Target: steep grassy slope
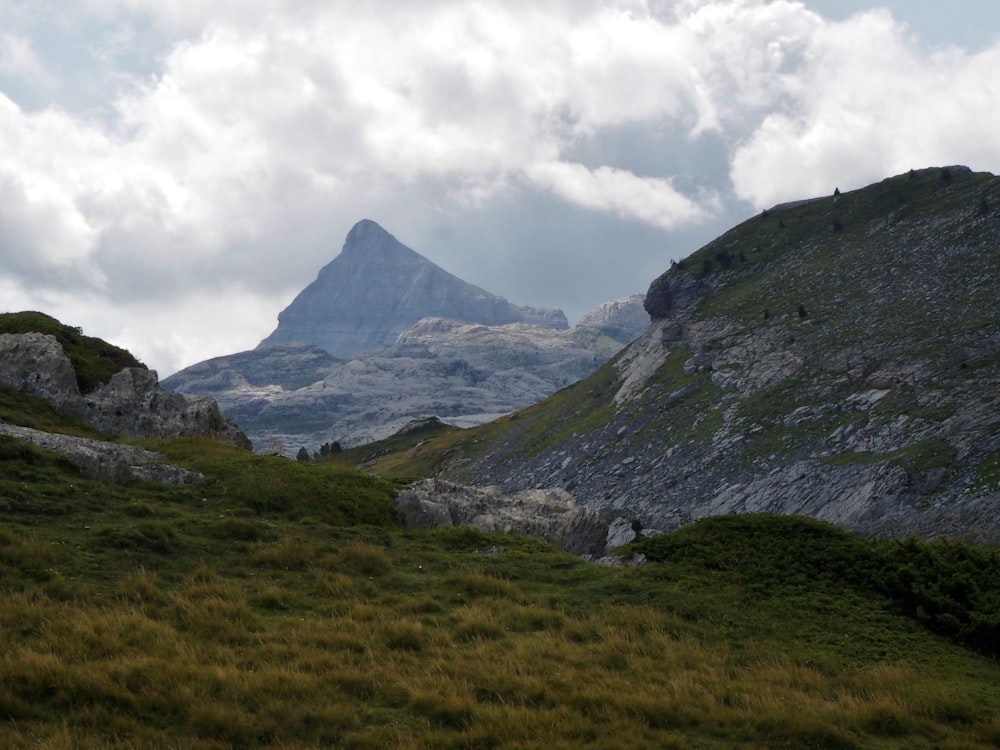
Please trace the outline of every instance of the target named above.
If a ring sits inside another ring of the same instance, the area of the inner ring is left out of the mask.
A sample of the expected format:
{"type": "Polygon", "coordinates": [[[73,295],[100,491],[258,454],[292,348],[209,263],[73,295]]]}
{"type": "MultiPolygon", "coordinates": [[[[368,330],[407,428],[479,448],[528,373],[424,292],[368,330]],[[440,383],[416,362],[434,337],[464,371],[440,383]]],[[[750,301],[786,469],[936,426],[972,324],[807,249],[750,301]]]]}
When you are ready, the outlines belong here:
{"type": "MultiPolygon", "coordinates": [[[[670,269],[650,287],[646,305],[655,315],[649,333],[594,376],[511,418],[447,440],[434,470],[452,477],[516,490],[531,486],[564,486],[591,507],[641,519],[646,525],[668,529],[714,514],[763,510],[816,516],[869,534],[962,536],[987,541],[1000,541],[1000,499],[997,467],[1000,444],[1000,178],[958,167],[914,171],[853,192],[778,206],[744,222],[670,269]]],[[[421,447],[423,467],[436,447],[433,443],[421,447]]],[[[395,458],[391,470],[405,474],[405,462],[395,458]]],[[[389,468],[386,455],[371,466],[389,468]]]]}

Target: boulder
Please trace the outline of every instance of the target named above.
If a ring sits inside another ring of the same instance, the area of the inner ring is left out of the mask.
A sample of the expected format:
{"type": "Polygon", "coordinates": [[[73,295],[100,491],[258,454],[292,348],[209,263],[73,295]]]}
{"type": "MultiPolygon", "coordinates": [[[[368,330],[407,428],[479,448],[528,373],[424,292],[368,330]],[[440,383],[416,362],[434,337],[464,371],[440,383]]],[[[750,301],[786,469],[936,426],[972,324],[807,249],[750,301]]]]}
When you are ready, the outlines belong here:
{"type": "Polygon", "coordinates": [[[397,503],[403,525],[408,528],[425,529],[465,525],[491,532],[500,532],[527,536],[548,542],[569,553],[595,558],[604,555],[608,534],[608,523],[601,515],[578,504],[568,492],[558,489],[540,489],[526,490],[513,495],[502,494],[496,487],[470,487],[435,479],[428,479],[413,484],[399,493],[397,503]]]}
{"type": "Polygon", "coordinates": [[[22,334],[0,334],[0,383],[15,390],[33,394],[51,401],[56,408],[75,403],[81,398],[73,366],[65,354],[61,345],[53,335],[31,332],[22,334]]]}
{"type": "Polygon", "coordinates": [[[172,484],[189,484],[204,481],[203,475],[176,466],[163,463],[164,455],[132,446],[115,444],[109,442],[45,432],[28,428],[0,423],[0,435],[5,435],[25,441],[44,449],[62,454],[78,466],[83,477],[121,484],[128,484],[138,481],[153,481],[172,484]]]}
{"type": "Polygon", "coordinates": [[[224,416],[215,401],[209,397],[186,397],[178,393],[161,389],[155,372],[139,368],[126,368],[115,374],[107,384],[99,387],[78,402],[74,412],[104,432],[121,437],[151,437],[160,438],[193,435],[207,436],[248,449],[252,447],[251,442],[236,425],[224,416]]]}

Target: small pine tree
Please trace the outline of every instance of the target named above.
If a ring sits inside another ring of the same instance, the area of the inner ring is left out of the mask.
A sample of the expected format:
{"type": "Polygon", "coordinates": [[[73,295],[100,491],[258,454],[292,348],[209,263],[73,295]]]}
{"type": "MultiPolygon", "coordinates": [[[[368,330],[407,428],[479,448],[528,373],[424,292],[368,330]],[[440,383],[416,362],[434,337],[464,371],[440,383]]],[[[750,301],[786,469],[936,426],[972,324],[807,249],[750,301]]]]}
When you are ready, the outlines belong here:
{"type": "Polygon", "coordinates": [[[800,319],[807,317],[808,313],[805,308],[803,304],[800,304],[798,308],[798,315],[800,319]]]}
{"type": "Polygon", "coordinates": [[[303,445],[299,450],[296,455],[296,461],[310,461],[310,455],[307,449],[303,445]]]}
{"type": "Polygon", "coordinates": [[[732,258],[730,255],[728,250],[723,250],[715,254],[715,258],[723,268],[727,269],[731,267],[732,263],[732,258]]]}

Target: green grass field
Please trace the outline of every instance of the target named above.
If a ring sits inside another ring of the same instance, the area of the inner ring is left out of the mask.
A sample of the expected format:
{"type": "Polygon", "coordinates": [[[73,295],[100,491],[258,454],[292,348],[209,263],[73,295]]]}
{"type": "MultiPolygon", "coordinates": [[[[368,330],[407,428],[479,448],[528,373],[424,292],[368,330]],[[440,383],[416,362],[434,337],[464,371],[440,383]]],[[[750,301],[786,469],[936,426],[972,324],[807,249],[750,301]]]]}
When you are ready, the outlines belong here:
{"type": "Polygon", "coordinates": [[[146,444],[207,475],[205,484],[171,488],[144,484],[121,487],[81,479],[70,462],[3,438],[0,455],[0,746],[51,748],[249,748],[253,747],[438,748],[986,748],[1000,746],[1000,666],[979,637],[997,626],[997,552],[954,545],[869,542],[815,522],[766,516],[716,519],[638,545],[651,561],[641,567],[605,568],[558,552],[542,543],[459,528],[416,534],[396,527],[392,484],[335,465],[255,456],[207,441],[188,440],[146,444]]]}

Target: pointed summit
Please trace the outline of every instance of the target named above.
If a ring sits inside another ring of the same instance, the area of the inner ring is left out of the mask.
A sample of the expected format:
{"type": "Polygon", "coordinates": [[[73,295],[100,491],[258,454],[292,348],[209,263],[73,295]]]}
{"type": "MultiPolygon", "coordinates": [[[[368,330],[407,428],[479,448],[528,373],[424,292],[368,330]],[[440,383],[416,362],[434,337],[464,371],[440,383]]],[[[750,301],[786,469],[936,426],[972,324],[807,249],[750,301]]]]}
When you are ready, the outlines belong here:
{"type": "Polygon", "coordinates": [[[369,219],[363,219],[355,224],[348,233],[340,256],[363,257],[372,262],[378,262],[394,257],[400,259],[405,258],[422,259],[417,253],[404,245],[377,223],[369,219]]]}
{"type": "Polygon", "coordinates": [[[424,317],[440,317],[487,325],[527,322],[558,329],[568,328],[563,311],[520,307],[452,275],[404,245],[375,222],[367,219],[359,222],[349,231],[340,255],[320,270],[316,280],[302,291],[278,317],[279,325],[258,347],[297,342],[313,344],[337,357],[348,358],[363,350],[394,342],[397,335],[424,317]]]}

